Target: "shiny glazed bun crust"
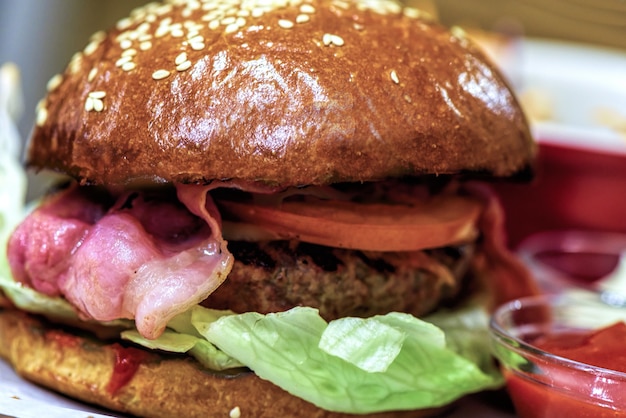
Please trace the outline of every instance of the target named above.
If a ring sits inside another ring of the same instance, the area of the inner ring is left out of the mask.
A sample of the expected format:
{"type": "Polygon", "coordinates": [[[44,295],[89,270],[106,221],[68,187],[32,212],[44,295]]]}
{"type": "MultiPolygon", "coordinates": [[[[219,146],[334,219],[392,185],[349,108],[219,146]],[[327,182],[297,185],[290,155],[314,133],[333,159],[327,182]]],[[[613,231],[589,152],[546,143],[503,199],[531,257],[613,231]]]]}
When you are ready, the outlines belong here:
{"type": "Polygon", "coordinates": [[[267,1],[241,2],[175,2],[147,5],[120,22],[113,31],[96,33],[83,51],[75,55],[65,72],[49,82],[49,94],[40,104],[27,158],[30,166],[70,173],[84,183],[123,184],[162,182],[205,182],[217,179],[233,179],[285,186],[376,180],[407,175],[471,172],[499,176],[511,176],[530,167],[535,151],[524,116],[510,90],[497,71],[469,41],[420,16],[419,11],[401,7],[389,1],[376,2],[335,0],[267,1]]]}

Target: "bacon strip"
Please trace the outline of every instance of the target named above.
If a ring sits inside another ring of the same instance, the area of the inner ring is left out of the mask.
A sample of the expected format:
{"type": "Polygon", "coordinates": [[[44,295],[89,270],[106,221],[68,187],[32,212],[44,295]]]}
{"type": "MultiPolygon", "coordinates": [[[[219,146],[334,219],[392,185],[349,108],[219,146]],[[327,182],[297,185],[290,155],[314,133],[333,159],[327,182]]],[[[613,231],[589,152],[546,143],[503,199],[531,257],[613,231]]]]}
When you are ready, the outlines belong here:
{"type": "Polygon", "coordinates": [[[466,183],[463,188],[467,192],[482,199],[484,203],[484,208],[478,226],[482,234],[481,246],[482,250],[474,260],[474,269],[484,286],[492,290],[488,293],[492,295],[491,308],[494,309],[501,304],[518,298],[540,293],[538,286],[528,270],[524,265],[506,245],[505,214],[495,193],[486,184],[476,183],[466,183]]]}
{"type": "Polygon", "coordinates": [[[8,250],[9,261],[16,280],[46,295],[63,295],[78,311],[83,318],[106,321],[122,318],[135,319],[138,331],[147,338],[157,338],[172,317],[201,302],[221,284],[228,274],[234,261],[222,237],[220,218],[208,193],[210,187],[186,186],[178,189],[179,199],[187,208],[171,200],[163,200],[141,193],[132,193],[121,196],[109,209],[94,199],[89,199],[80,188],[74,187],[54,197],[31,214],[18,228],[10,240],[8,250]]]}

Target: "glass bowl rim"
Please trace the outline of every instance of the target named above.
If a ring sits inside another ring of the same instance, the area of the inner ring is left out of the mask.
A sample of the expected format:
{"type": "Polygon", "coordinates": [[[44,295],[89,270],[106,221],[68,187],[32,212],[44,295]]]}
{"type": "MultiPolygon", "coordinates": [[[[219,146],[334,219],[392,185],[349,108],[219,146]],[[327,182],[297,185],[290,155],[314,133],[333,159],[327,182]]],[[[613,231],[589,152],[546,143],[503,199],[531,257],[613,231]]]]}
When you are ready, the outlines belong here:
{"type": "MultiPolygon", "coordinates": [[[[621,381],[626,382],[626,372],[619,371],[589,364],[558,355],[542,349],[510,333],[499,321],[501,317],[514,311],[545,306],[551,309],[564,306],[568,302],[572,302],[570,297],[559,294],[544,294],[524,297],[507,302],[499,306],[492,314],[489,323],[489,329],[492,341],[519,354],[522,353],[540,359],[548,363],[572,369],[572,372],[591,373],[621,381]]],[[[506,368],[510,368],[509,364],[502,362],[506,368]]],[[[608,306],[597,299],[598,304],[608,306]]],[[[588,300],[582,302],[589,304],[588,300]]],[[[624,314],[626,320],[626,310],[624,314]]]]}

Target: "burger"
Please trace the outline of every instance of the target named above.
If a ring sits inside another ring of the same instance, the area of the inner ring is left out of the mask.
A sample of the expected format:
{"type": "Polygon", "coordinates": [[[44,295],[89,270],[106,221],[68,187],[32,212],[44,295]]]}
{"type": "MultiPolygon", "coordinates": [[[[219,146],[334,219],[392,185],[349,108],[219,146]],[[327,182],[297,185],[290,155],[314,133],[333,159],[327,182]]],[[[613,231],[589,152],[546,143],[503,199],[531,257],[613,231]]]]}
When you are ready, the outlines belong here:
{"type": "Polygon", "coordinates": [[[490,357],[485,332],[489,310],[502,301],[536,291],[528,274],[505,247],[501,208],[486,183],[530,178],[536,147],[514,95],[494,66],[458,31],[451,32],[416,10],[388,0],[180,0],[150,4],[135,10],[108,32],[96,32],[62,74],[50,79],[47,96],[40,102],[26,157],[28,167],[67,174],[28,214],[9,239],[2,278],[3,307],[0,313],[0,353],[25,378],[84,401],[136,416],[337,417],[357,414],[380,417],[419,416],[438,412],[464,395],[498,387],[502,381],[490,357]]]}

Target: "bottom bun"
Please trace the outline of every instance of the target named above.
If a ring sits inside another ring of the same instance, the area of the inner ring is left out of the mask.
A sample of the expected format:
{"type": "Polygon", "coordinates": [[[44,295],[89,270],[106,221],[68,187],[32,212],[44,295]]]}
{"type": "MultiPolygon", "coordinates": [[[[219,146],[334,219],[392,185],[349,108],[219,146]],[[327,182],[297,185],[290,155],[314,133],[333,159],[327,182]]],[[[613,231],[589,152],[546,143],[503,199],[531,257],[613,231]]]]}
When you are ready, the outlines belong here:
{"type": "MultiPolygon", "coordinates": [[[[179,416],[194,417],[301,417],[349,417],[353,415],[325,411],[304,400],[293,396],[271,383],[261,379],[247,369],[237,374],[224,375],[206,372],[194,359],[168,356],[138,348],[124,348],[118,343],[106,343],[62,329],[39,318],[20,311],[0,308],[0,355],[11,363],[18,374],[29,380],[80,400],[124,413],[154,418],[179,416]]],[[[386,412],[368,415],[368,417],[423,417],[439,415],[450,407],[436,409],[386,412]]]]}

